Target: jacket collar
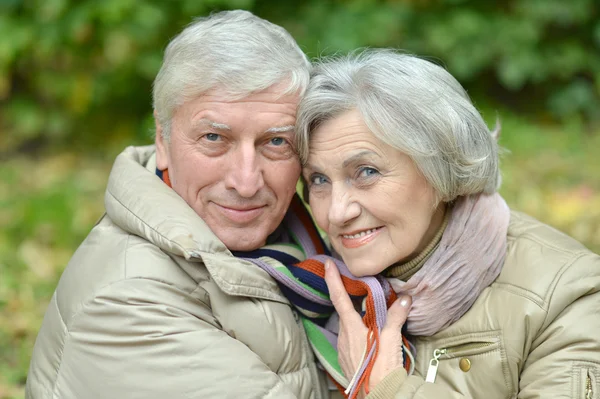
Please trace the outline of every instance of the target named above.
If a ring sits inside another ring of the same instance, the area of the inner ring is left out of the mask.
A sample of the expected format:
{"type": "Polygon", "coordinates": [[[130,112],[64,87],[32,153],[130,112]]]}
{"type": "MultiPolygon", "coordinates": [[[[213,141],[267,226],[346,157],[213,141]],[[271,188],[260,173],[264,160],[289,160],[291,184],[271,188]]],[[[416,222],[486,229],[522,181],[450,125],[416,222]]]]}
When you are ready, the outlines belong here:
{"type": "MultiPolygon", "coordinates": [[[[155,175],[155,146],[129,147],[117,157],[109,177],[105,198],[106,213],[116,225],[128,232],[146,239],[166,253],[182,257],[191,262],[202,261],[219,288],[230,295],[258,297],[288,303],[287,299],[280,293],[276,283],[261,269],[247,261],[234,257],[226,247],[214,234],[206,224],[182,198],[155,175]]],[[[201,280],[199,271],[193,277],[197,281],[201,280]]]]}

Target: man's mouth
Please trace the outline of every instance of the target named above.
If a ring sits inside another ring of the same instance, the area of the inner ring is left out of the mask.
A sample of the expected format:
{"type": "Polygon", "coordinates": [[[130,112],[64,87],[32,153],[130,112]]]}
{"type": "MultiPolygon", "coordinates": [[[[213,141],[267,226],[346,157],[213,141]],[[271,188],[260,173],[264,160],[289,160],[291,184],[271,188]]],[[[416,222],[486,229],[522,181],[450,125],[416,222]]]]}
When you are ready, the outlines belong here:
{"type": "Polygon", "coordinates": [[[256,205],[240,207],[238,206],[231,206],[216,204],[218,209],[221,214],[231,221],[238,224],[243,224],[250,223],[261,215],[262,215],[267,205],[256,206],[256,205]]]}

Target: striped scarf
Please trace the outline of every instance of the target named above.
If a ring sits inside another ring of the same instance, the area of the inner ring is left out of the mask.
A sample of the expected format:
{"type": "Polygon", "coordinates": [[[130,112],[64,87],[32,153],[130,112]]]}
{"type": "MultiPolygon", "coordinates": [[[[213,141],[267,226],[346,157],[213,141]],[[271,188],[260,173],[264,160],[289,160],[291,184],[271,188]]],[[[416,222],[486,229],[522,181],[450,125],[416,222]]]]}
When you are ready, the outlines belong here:
{"type": "MultiPolygon", "coordinates": [[[[279,243],[265,246],[257,250],[249,252],[234,252],[235,256],[243,258],[260,267],[276,280],[282,292],[299,313],[310,344],[318,361],[334,382],[340,391],[350,398],[356,398],[362,387],[368,393],[369,379],[379,348],[379,335],[386,321],[387,309],[396,299],[396,295],[388,281],[380,276],[358,278],[353,276],[342,262],[331,257],[318,232],[308,212],[298,196],[294,196],[283,222],[284,231],[279,243]],[[333,260],[340,271],[343,283],[352,300],[356,303],[362,303],[361,315],[368,331],[365,354],[362,363],[352,379],[348,381],[345,377],[338,362],[336,326],[332,326],[330,321],[338,319],[330,317],[335,313],[324,278],[324,263],[328,258],[333,260]]],[[[412,368],[412,357],[408,341],[403,337],[404,366],[409,373],[412,368]]]]}

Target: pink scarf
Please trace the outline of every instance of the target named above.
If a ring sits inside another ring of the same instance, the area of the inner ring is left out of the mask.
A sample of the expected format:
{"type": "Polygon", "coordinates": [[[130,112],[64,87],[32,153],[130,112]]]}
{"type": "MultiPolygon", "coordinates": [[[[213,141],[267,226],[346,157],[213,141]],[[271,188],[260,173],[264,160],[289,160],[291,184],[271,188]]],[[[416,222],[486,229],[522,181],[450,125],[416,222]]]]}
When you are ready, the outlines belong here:
{"type": "Polygon", "coordinates": [[[450,219],[437,248],[414,275],[405,282],[397,278],[388,278],[395,291],[400,294],[409,294],[412,298],[412,306],[407,323],[408,332],[413,335],[422,336],[431,336],[456,321],[466,313],[484,289],[492,283],[500,273],[505,259],[508,225],[510,218],[509,208],[501,196],[496,193],[491,195],[482,194],[460,197],[456,201],[451,211],[450,219]]]}

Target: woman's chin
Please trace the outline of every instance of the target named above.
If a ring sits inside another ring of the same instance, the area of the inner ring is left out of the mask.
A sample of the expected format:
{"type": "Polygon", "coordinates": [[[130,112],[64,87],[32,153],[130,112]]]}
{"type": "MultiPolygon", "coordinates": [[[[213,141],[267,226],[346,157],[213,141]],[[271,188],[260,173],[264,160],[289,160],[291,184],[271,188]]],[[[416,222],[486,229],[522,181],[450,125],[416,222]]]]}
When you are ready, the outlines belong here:
{"type": "Polygon", "coordinates": [[[343,259],[343,260],[351,274],[356,277],[364,277],[373,276],[379,274],[386,268],[382,268],[381,265],[367,263],[367,262],[357,259],[353,259],[349,260],[343,259]]]}

